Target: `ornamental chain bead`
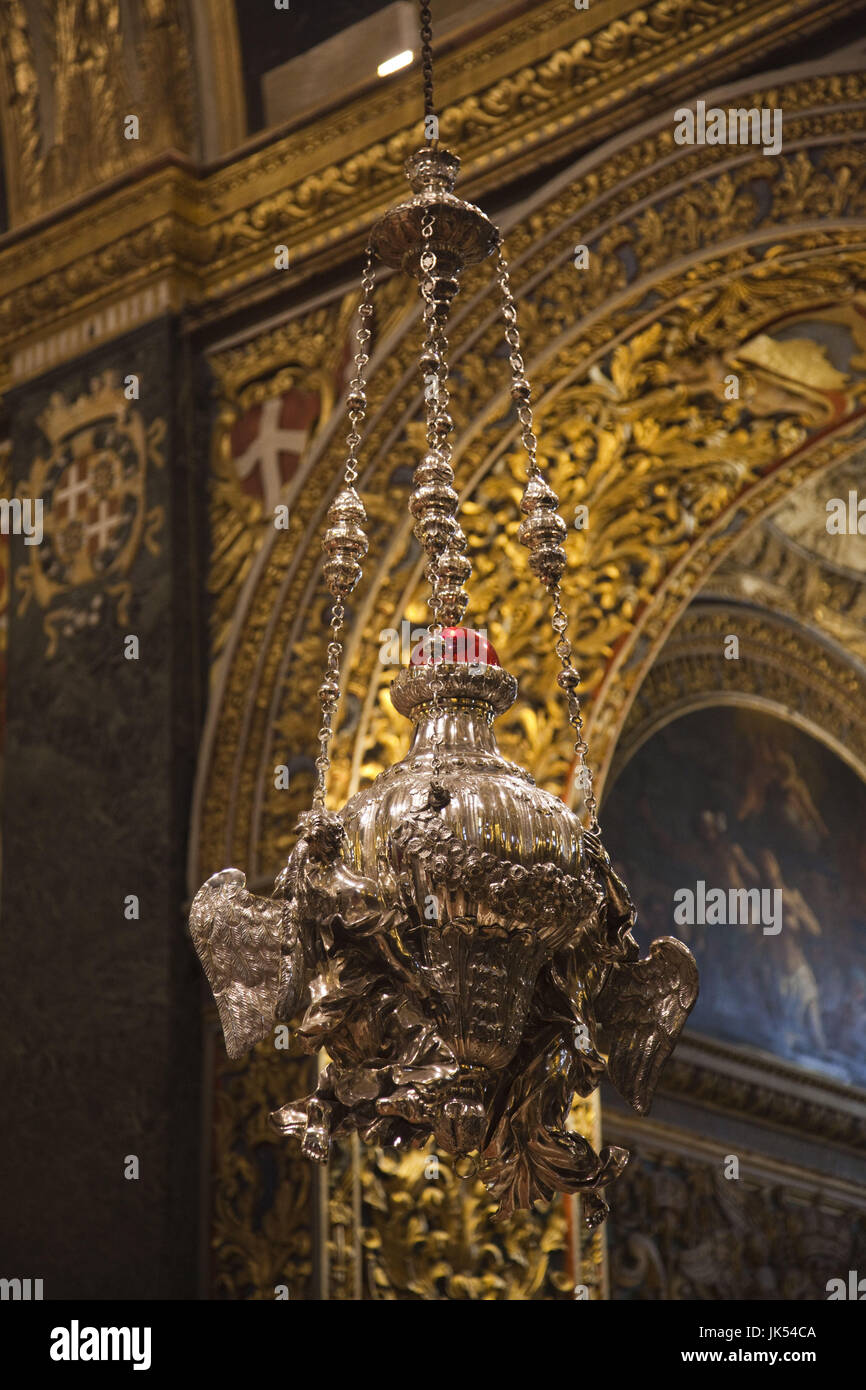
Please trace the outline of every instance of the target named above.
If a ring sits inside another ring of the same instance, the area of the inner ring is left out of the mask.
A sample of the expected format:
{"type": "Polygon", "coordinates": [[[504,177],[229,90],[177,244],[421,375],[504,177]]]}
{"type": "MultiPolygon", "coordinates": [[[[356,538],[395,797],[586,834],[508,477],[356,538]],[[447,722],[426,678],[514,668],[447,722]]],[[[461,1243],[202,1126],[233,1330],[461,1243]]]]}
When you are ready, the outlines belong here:
{"type": "Polygon", "coordinates": [[[328,526],[323,537],[323,548],[327,556],[323,568],[328,587],[334,598],[343,599],[349,595],[362,577],[361,561],[368,551],[368,540],[364,528],[366,514],[363,502],[353,486],[347,486],[337,495],[328,511],[328,526]]]}
{"type": "MultiPolygon", "coordinates": [[[[458,495],[451,485],[454,477],[450,462],[452,421],[447,412],[447,344],[442,327],[442,316],[436,294],[436,257],[429,244],[434,227],[433,214],[427,211],[422,222],[422,235],[428,243],[420,262],[424,274],[420,283],[425,331],[421,362],[425,377],[425,399],[428,451],[418,470],[422,474],[409,507],[416,519],[416,534],[425,546],[429,561],[427,573],[431,588],[429,604],[431,612],[430,634],[433,665],[432,711],[435,716],[441,710],[443,666],[443,625],[447,611],[440,565],[444,553],[460,528],[456,518],[458,495]]],[[[432,738],[430,793],[431,805],[444,805],[449,796],[440,783],[441,759],[441,733],[432,738]]]]}
{"type": "Polygon", "coordinates": [[[347,438],[347,457],[343,487],[330,506],[322,544],[326,556],[323,567],[326,583],[335,600],[330,619],[332,639],[328,646],[326,672],[318,693],[322,710],[318,739],[320,751],[316,761],[317,780],[313,798],[314,807],[324,808],[333,720],[339,700],[342,644],[338,639],[345,620],[344,600],[362,578],[361,564],[369,545],[365,529],[366,515],[363,503],[354,486],[358,473],[358,449],[362,440],[361,430],[367,409],[365,373],[369,360],[374,279],[372,248],[368,246],[363,274],[354,373],[347,390],[347,406],[350,428],[347,438]]]}
{"type": "Polygon", "coordinates": [[[562,544],[567,532],[566,524],[558,511],[559,498],[539,472],[529,478],[520,505],[525,517],[518,529],[518,539],[530,552],[529,564],[532,570],[548,589],[560,581],[566,565],[566,554],[562,544]]]}
{"type": "Polygon", "coordinates": [[[436,275],[436,257],[429,244],[434,228],[433,214],[428,212],[422,224],[422,234],[429,245],[421,258],[421,287],[425,333],[420,362],[424,385],[428,451],[417,467],[413,478],[414,490],[408,507],[415,520],[414,533],[428,556],[427,577],[431,587],[430,607],[435,627],[460,623],[468,603],[468,596],[463,587],[471,574],[467,543],[457,518],[459,498],[454,486],[454,475],[451,463],[453,421],[449,413],[447,346],[443,324],[457,283],[436,275]]]}
{"type": "Polygon", "coordinates": [[[556,680],[565,693],[569,720],[575,732],[574,749],[578,764],[578,784],[584,792],[591,832],[598,833],[597,802],[594,792],[579,696],[580,675],[572,663],[572,647],[567,635],[568,619],[562,607],[560,582],[567,562],[563,543],[568,529],[558,510],[559,498],[544,478],[537,460],[537,441],[533,428],[531,390],[521,353],[516,304],[511,289],[507,264],[500,246],[497,270],[512,378],[511,394],[516,406],[523,445],[527,455],[527,482],[521,504],[524,519],[518,529],[518,539],[528,548],[530,568],[545,586],[553,601],[552,627],[556,636],[555,649],[562,668],[556,680]]]}

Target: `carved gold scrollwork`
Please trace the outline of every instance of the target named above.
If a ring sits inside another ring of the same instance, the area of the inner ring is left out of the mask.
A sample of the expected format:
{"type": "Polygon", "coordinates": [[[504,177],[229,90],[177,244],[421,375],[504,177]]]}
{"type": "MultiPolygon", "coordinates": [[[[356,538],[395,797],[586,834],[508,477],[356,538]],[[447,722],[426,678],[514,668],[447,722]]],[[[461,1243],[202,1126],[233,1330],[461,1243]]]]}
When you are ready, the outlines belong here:
{"type": "Polygon", "coordinates": [[[854,1184],[740,1150],[743,1171],[738,1182],[724,1177],[720,1147],[694,1136],[684,1142],[682,1134],[662,1125],[648,1125],[639,1133],[618,1117],[611,1117],[610,1130],[620,1142],[634,1143],[640,1152],[622,1179],[625,1190],[613,1238],[611,1269],[612,1296],[619,1299],[678,1300],[826,1300],[829,1279],[847,1279],[848,1269],[857,1267],[866,1237],[866,1209],[861,1190],[854,1184]]]}
{"type": "Polygon", "coordinates": [[[272,1039],[262,1043],[245,1062],[220,1065],[214,1107],[212,1201],[212,1288],[215,1297],[267,1300],[287,1296],[276,1291],[286,1285],[290,1299],[313,1298],[313,1174],[310,1165],[268,1125],[268,1111],[310,1087],[312,1059],[276,1050],[272,1039]]]}
{"type": "MultiPolygon", "coordinates": [[[[268,296],[261,278],[288,226],[292,228],[292,282],[333,267],[362,248],[366,225],[400,191],[403,159],[419,141],[414,88],[374,92],[218,169],[197,171],[184,159],[153,168],[152,156],[163,150],[195,154],[199,137],[186,0],[149,0],[133,33],[117,0],[64,0],[47,14],[44,0],[8,0],[0,41],[0,108],[13,228],[116,176],[143,170],[136,186],[107,187],[96,200],[0,250],[0,385],[79,354],[115,314],[119,329],[140,321],[142,287],[161,281],[157,309],[191,302],[208,318],[241,296],[268,296]],[[140,117],[139,140],[126,140],[122,124],[127,113],[140,117]],[[50,342],[44,343],[47,310],[51,320],[50,342]]],[[[647,8],[620,1],[617,16],[602,21],[563,8],[562,0],[547,0],[445,58],[441,90],[455,92],[442,109],[442,137],[459,145],[473,195],[563,158],[577,144],[590,149],[645,115],[648,91],[660,89],[666,105],[691,99],[696,85],[731,79],[745,53],[751,63],[778,44],[779,27],[805,35],[847,9],[851,0],[737,0],[721,9],[705,0],[661,0],[647,8]]],[[[851,129],[845,104],[859,100],[859,74],[829,74],[768,93],[769,104],[784,106],[786,142],[801,139],[799,106],[811,99],[810,128],[831,138],[851,129]]],[[[705,160],[709,150],[678,151],[668,124],[572,185],[584,209],[609,192],[627,170],[634,178],[677,152],[683,169],[705,160]]],[[[205,0],[197,17],[218,65],[232,62],[234,27],[222,0],[205,0]]],[[[238,75],[222,71],[218,142],[240,130],[238,75]]],[[[705,221],[706,206],[695,196],[689,216],[660,229],[659,250],[675,236],[682,245],[705,221]]],[[[790,201],[811,196],[807,168],[801,164],[790,201]]],[[[651,171],[619,197],[634,200],[660,177],[651,171]]],[[[532,219],[539,238],[545,218],[557,216],[555,201],[532,219]]],[[[832,190],[841,207],[848,197],[843,169],[832,190]]],[[[514,245],[522,250],[526,229],[516,229],[514,245]]],[[[210,68],[200,80],[213,86],[210,68]]]]}
{"type": "Polygon", "coordinates": [[[55,0],[51,7],[23,0],[8,0],[0,42],[0,59],[4,75],[7,156],[10,166],[9,186],[12,222],[32,219],[163,150],[171,148],[192,152],[194,137],[193,72],[185,5],[178,0],[152,0],[140,9],[135,27],[119,0],[55,0]],[[138,133],[131,137],[124,125],[129,115],[138,118],[138,133]]]}

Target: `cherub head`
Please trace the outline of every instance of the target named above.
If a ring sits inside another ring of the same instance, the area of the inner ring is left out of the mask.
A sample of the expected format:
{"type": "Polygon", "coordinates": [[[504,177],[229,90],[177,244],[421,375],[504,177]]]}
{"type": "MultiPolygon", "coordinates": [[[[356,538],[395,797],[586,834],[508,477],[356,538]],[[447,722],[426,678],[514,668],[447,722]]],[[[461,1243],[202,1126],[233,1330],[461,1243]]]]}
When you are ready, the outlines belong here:
{"type": "Polygon", "coordinates": [[[339,856],[345,832],[339,817],[332,813],[322,809],[314,809],[301,815],[297,827],[299,837],[298,844],[305,841],[308,857],[323,863],[333,863],[339,856]]]}
{"type": "Polygon", "coordinates": [[[298,891],[302,870],[311,861],[322,864],[333,864],[339,857],[345,832],[339,817],[323,809],[314,809],[300,816],[296,827],[298,839],[275,883],[275,892],[278,896],[293,897],[298,891]]]}

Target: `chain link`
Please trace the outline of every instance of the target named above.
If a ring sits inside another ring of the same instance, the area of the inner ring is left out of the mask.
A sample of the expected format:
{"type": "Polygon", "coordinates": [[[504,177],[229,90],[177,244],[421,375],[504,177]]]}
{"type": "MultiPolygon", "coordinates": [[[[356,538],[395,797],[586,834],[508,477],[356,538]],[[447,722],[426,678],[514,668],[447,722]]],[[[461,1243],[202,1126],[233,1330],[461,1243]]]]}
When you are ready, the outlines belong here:
{"type": "MultiPolygon", "coordinates": [[[[373,310],[372,299],[375,281],[373,248],[368,245],[361,283],[362,289],[358,312],[359,324],[356,337],[358,350],[354,358],[355,372],[347,389],[347,405],[350,427],[347,437],[347,459],[344,478],[346,488],[352,487],[358,476],[358,449],[362,441],[361,429],[367,410],[366,380],[373,310]]],[[[345,621],[345,607],[338,598],[332,606],[330,619],[331,639],[327,651],[327,662],[323,682],[319,692],[322,714],[318,737],[320,749],[316,762],[317,779],[313,797],[313,806],[324,810],[327,776],[330,766],[330,746],[333,730],[333,719],[339,699],[341,666],[343,646],[340,636],[345,621]]]]}
{"type": "Polygon", "coordinates": [[[527,454],[527,471],[530,476],[541,475],[541,470],[537,461],[537,439],[533,431],[533,420],[531,403],[530,386],[525,374],[525,364],[521,353],[516,304],[511,289],[507,264],[500,244],[497,254],[497,276],[502,298],[502,313],[506,325],[504,335],[509,348],[509,359],[512,375],[512,395],[515,401],[523,444],[527,454]]]}
{"type": "Polygon", "coordinates": [[[433,63],[432,52],[432,21],[430,4],[421,0],[420,7],[420,24],[423,78],[424,84],[424,102],[425,118],[434,113],[433,63]]]}
{"type": "MultiPolygon", "coordinates": [[[[583,716],[578,691],[580,676],[573,663],[573,647],[567,635],[568,620],[562,606],[561,586],[558,580],[546,586],[553,602],[552,626],[555,636],[555,650],[562,667],[558,682],[565,693],[569,720],[575,735],[574,751],[578,765],[578,784],[583,792],[591,833],[598,834],[597,800],[594,793],[592,774],[588,759],[588,747],[584,734],[583,716]]],[[[511,288],[507,263],[500,245],[498,252],[497,276],[502,298],[502,312],[505,323],[505,338],[510,351],[509,359],[512,375],[512,394],[521,428],[521,437],[527,456],[527,472],[530,478],[543,476],[537,460],[537,439],[534,432],[530,384],[526,376],[524,360],[521,354],[516,304],[511,288]]]]}
{"type": "Polygon", "coordinates": [[[550,590],[554,606],[552,625],[557,637],[555,648],[562,667],[560,683],[565,691],[569,720],[575,732],[574,751],[578,761],[578,784],[581,788],[589,818],[589,827],[593,834],[599,835],[598,806],[594,791],[592,775],[588,760],[588,745],[585,738],[581,704],[578,693],[581,676],[573,664],[573,647],[567,635],[568,619],[562,608],[560,586],[557,582],[550,590]]]}
{"type": "Polygon", "coordinates": [[[341,601],[337,599],[332,608],[330,624],[332,637],[327,650],[327,661],[324,680],[320,693],[322,708],[322,717],[318,737],[320,752],[316,760],[317,782],[313,798],[313,806],[324,810],[327,776],[330,766],[329,748],[333,730],[332,721],[339,696],[340,674],[340,663],[343,647],[339,637],[345,618],[345,609],[341,601]]]}

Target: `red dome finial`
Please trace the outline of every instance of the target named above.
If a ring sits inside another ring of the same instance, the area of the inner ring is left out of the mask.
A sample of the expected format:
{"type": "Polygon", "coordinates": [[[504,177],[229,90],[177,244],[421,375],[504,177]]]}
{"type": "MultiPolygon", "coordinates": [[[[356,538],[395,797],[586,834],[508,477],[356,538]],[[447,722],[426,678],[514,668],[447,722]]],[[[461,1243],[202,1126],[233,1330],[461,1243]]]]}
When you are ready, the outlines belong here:
{"type": "MultiPolygon", "coordinates": [[[[500,666],[498,655],[484,633],[473,629],[461,627],[443,629],[442,636],[443,660],[457,664],[464,664],[500,666]]],[[[432,640],[428,634],[413,650],[410,657],[410,665],[434,665],[434,655],[432,647],[432,640]]]]}

